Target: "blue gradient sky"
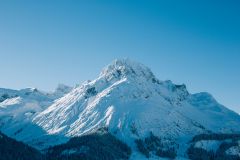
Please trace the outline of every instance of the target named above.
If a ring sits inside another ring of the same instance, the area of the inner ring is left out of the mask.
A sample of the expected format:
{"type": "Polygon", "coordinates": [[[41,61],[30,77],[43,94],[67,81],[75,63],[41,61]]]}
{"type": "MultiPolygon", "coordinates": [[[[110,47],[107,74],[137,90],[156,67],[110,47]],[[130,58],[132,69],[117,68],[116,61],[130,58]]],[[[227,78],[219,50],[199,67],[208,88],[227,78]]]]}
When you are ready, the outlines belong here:
{"type": "Polygon", "coordinates": [[[46,0],[31,0],[27,1],[1,0],[0,5],[0,87],[14,88],[35,87],[45,90],[53,90],[59,82],[71,85],[78,84],[86,80],[95,78],[99,73],[101,68],[116,58],[129,58],[149,66],[159,79],[163,80],[170,79],[176,83],[185,83],[188,87],[189,91],[193,93],[203,91],[208,91],[221,103],[240,113],[240,12],[240,4],[239,0],[203,1],[192,1],[178,0],[166,1],[140,0],[102,1],[46,0]]]}

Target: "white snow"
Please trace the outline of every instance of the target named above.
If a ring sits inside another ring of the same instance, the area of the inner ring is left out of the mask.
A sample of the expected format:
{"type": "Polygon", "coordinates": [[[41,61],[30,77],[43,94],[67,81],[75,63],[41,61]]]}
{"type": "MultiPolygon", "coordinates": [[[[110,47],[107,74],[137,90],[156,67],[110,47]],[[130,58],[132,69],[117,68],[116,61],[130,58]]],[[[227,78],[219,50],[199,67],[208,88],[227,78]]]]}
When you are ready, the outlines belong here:
{"type": "MultiPolygon", "coordinates": [[[[142,138],[149,135],[150,130],[155,135],[170,141],[174,141],[180,144],[179,154],[183,154],[187,147],[187,143],[192,136],[201,133],[207,133],[208,131],[217,132],[226,132],[231,133],[240,130],[239,126],[240,122],[240,116],[221,105],[208,93],[190,94],[187,90],[185,85],[176,85],[170,81],[161,81],[156,78],[149,68],[141,64],[123,59],[125,60],[117,60],[103,69],[98,78],[92,81],[87,81],[71,90],[67,87],[59,86],[63,89],[62,96],[53,96],[53,94],[47,95],[35,90],[21,91],[22,99],[20,104],[14,104],[9,115],[16,115],[13,113],[25,113],[17,115],[23,119],[28,119],[37,134],[33,135],[42,141],[46,141],[44,135],[69,137],[92,133],[103,127],[107,127],[111,133],[121,140],[127,143],[133,150],[133,156],[139,156],[134,141],[137,138],[142,138]],[[18,112],[18,107],[27,108],[24,112],[18,112]],[[134,124],[137,134],[133,133],[131,129],[134,124]]],[[[16,127],[4,130],[12,135],[17,129],[26,125],[19,120],[16,127]]],[[[212,146],[213,149],[218,144],[215,142],[203,142],[201,144],[197,144],[199,147],[212,146]]],[[[27,137],[28,134],[23,131],[17,138],[24,139],[29,142],[31,138],[27,137]]],[[[7,110],[3,111],[0,110],[0,114],[7,115],[7,110]]],[[[46,147],[51,144],[52,141],[47,142],[46,147]]],[[[5,122],[12,118],[10,116],[5,122]]]]}
{"type": "Polygon", "coordinates": [[[240,122],[240,117],[231,111],[217,103],[215,99],[208,93],[202,93],[191,95],[187,90],[185,85],[176,85],[169,81],[160,81],[154,76],[150,69],[141,64],[127,60],[117,60],[103,69],[98,78],[92,81],[88,81],[77,87],[43,111],[33,118],[33,122],[39,125],[50,134],[57,134],[64,135],[68,137],[86,134],[93,132],[102,127],[108,127],[110,132],[133,148],[135,148],[134,139],[144,137],[148,135],[150,131],[157,136],[172,140],[181,139],[177,142],[184,144],[187,143],[187,139],[182,139],[182,137],[191,137],[200,133],[205,133],[209,131],[217,132],[228,131],[228,132],[239,131],[238,126],[240,122]],[[139,135],[135,135],[130,129],[133,123],[139,135]]]}
{"type": "MultiPolygon", "coordinates": [[[[40,91],[35,88],[28,88],[20,90],[16,90],[6,89],[0,88],[0,98],[4,95],[7,99],[1,102],[0,103],[0,117],[1,131],[7,135],[18,140],[23,141],[29,144],[29,145],[33,145],[33,143],[37,144],[39,140],[44,142],[47,137],[45,131],[40,127],[33,123],[32,120],[36,113],[38,113],[42,111],[54,102],[57,97],[47,93],[40,91]]],[[[45,143],[53,143],[49,139],[45,143]]],[[[56,137],[55,139],[54,141],[56,141],[56,137]]]]}
{"type": "Polygon", "coordinates": [[[52,96],[56,98],[60,98],[64,95],[70,92],[73,88],[63,84],[59,84],[55,90],[51,95],[52,96]]]}
{"type": "Polygon", "coordinates": [[[226,154],[231,155],[235,155],[240,157],[240,146],[234,146],[230,148],[226,151],[226,154]]]}
{"type": "Polygon", "coordinates": [[[194,147],[197,148],[201,148],[207,151],[212,151],[216,152],[216,151],[219,147],[222,142],[221,141],[213,140],[203,140],[196,142],[196,143],[194,147]]]}
{"type": "Polygon", "coordinates": [[[0,108],[6,108],[8,106],[19,104],[21,100],[21,97],[17,97],[13,98],[7,99],[0,103],[0,108]]]}

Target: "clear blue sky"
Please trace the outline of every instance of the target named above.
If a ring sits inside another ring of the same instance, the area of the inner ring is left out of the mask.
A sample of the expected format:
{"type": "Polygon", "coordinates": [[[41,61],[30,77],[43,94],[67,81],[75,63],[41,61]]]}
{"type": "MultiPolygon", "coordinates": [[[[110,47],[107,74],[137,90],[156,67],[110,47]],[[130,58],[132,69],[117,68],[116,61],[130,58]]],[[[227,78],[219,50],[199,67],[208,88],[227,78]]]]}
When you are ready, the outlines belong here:
{"type": "Polygon", "coordinates": [[[50,0],[0,0],[0,87],[14,88],[35,87],[45,90],[53,90],[59,82],[74,86],[88,79],[94,79],[99,73],[101,68],[117,58],[129,58],[149,66],[159,79],[163,80],[170,79],[176,83],[185,83],[188,87],[189,91],[193,93],[203,91],[208,91],[221,103],[240,113],[240,2],[236,0],[207,1],[163,0],[114,0],[110,1],[104,0],[98,1],[50,0]]]}

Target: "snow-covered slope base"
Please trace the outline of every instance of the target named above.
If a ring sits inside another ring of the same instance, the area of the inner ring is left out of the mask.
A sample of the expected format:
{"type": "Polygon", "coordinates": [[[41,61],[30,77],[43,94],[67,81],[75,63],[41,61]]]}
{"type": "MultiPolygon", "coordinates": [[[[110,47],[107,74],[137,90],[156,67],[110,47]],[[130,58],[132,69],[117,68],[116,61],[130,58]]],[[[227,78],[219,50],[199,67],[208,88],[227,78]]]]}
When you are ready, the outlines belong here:
{"type": "MultiPolygon", "coordinates": [[[[39,105],[31,112],[15,112],[20,114],[14,117],[14,121],[18,117],[26,119],[30,118],[27,122],[40,129],[37,136],[37,143],[31,143],[32,139],[28,138],[28,142],[32,145],[38,147],[39,142],[44,143],[43,148],[53,144],[46,136],[50,136],[56,143],[61,143],[65,141],[62,137],[67,138],[95,133],[100,129],[105,128],[114,136],[124,142],[133,149],[132,157],[156,157],[167,155],[176,155],[180,157],[186,157],[186,153],[189,146],[189,142],[193,136],[205,133],[239,133],[240,116],[232,111],[221,105],[208,93],[204,93],[190,94],[187,90],[185,85],[177,85],[169,81],[161,81],[156,78],[149,68],[141,64],[124,59],[125,60],[116,60],[111,64],[104,68],[98,78],[92,81],[88,81],[70,91],[64,93],[62,97],[58,94],[50,95],[37,102],[39,105]],[[56,96],[61,97],[56,100],[56,96]],[[47,103],[50,104],[47,108],[47,103]]],[[[26,103],[34,100],[34,96],[30,99],[16,96],[1,101],[0,106],[6,116],[8,106],[17,106],[23,102],[27,107],[26,103]]],[[[236,148],[232,148],[227,152],[231,153],[236,151],[236,148]]],[[[20,135],[21,138],[28,134],[34,134],[29,132],[20,135]]],[[[5,132],[8,133],[8,129],[3,127],[5,132]]],[[[212,146],[218,144],[210,142],[212,146]]],[[[23,123],[16,124],[27,126],[23,123]]],[[[15,137],[19,136],[17,131],[15,137]]],[[[64,89],[65,87],[59,87],[64,89]]]]}
{"type": "Polygon", "coordinates": [[[239,152],[240,146],[240,134],[202,134],[194,137],[189,148],[187,152],[190,159],[217,159],[229,160],[227,159],[235,160],[239,160],[240,158],[239,152]]]}

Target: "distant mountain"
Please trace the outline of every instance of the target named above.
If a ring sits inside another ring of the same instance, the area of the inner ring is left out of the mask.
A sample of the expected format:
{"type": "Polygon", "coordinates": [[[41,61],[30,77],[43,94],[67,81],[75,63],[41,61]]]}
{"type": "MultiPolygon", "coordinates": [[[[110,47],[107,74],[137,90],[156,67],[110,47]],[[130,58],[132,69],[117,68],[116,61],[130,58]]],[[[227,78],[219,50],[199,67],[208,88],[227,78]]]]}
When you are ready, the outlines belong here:
{"type": "Polygon", "coordinates": [[[47,94],[50,95],[51,95],[56,98],[60,98],[64,95],[70,92],[73,88],[69,86],[63,84],[59,84],[53,93],[47,94]]]}
{"type": "MultiPolygon", "coordinates": [[[[50,140],[52,136],[48,136],[44,130],[40,127],[33,123],[32,124],[32,120],[36,114],[46,109],[49,105],[53,104],[55,100],[62,96],[69,91],[70,87],[62,87],[64,85],[61,85],[62,90],[58,89],[59,87],[52,93],[47,93],[39,90],[35,88],[28,88],[20,90],[16,90],[0,88],[0,130],[9,136],[16,139],[32,145],[36,144],[40,148],[46,146],[40,144],[39,139],[44,139],[44,141],[49,141],[50,143],[54,143],[50,140]]],[[[56,141],[55,137],[52,141],[56,141]]]]}
{"type": "MultiPolygon", "coordinates": [[[[3,133],[11,133],[11,137],[15,137],[37,148],[45,148],[52,145],[68,142],[66,141],[73,137],[80,137],[97,133],[100,129],[107,128],[108,134],[112,135],[130,147],[132,151],[131,159],[157,158],[162,157],[168,158],[183,157],[187,158],[193,152],[197,154],[199,152],[193,149],[201,147],[190,142],[194,137],[200,135],[208,135],[220,144],[214,147],[217,150],[225,140],[235,142],[231,151],[223,150],[228,154],[234,154],[238,157],[240,151],[240,147],[236,143],[240,142],[233,138],[220,140],[216,137],[216,133],[222,135],[238,135],[240,132],[240,116],[217,102],[210,93],[201,93],[193,94],[189,93],[185,85],[178,85],[168,80],[164,81],[157,79],[150,69],[142,64],[126,59],[115,61],[103,69],[99,76],[94,81],[88,81],[77,87],[69,89],[58,99],[56,97],[47,95],[39,101],[40,104],[44,102],[40,110],[33,113],[27,121],[29,128],[23,127],[24,133],[21,129],[19,134],[14,127],[9,129],[3,128],[3,133]],[[26,132],[35,136],[25,136],[26,132]]],[[[15,103],[19,101],[16,96],[8,98],[1,102],[0,105],[15,103]]],[[[21,126],[22,122],[21,118],[17,119],[13,117],[17,122],[10,123],[5,119],[6,126],[21,126]]],[[[0,113],[6,115],[7,111],[5,109],[13,105],[5,105],[0,113]]],[[[206,145],[207,149],[211,148],[212,145],[206,145]]],[[[36,99],[32,96],[31,100],[36,99]]],[[[198,139],[200,141],[205,139],[198,139]]],[[[37,99],[39,100],[40,94],[37,99]]]]}

